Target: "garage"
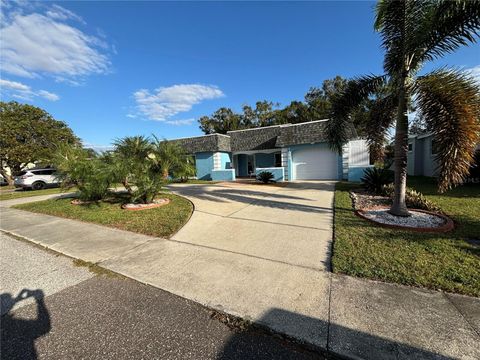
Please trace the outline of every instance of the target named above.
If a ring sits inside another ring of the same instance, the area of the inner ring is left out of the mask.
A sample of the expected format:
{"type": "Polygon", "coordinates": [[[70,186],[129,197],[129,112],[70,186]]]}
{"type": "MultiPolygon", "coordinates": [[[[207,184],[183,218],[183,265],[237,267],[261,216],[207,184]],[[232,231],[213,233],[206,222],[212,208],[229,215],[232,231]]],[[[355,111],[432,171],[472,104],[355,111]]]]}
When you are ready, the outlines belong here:
{"type": "Polygon", "coordinates": [[[338,179],[338,155],[327,147],[329,146],[321,144],[322,145],[314,145],[298,149],[293,151],[292,154],[293,179],[298,180],[334,180],[338,179]]]}

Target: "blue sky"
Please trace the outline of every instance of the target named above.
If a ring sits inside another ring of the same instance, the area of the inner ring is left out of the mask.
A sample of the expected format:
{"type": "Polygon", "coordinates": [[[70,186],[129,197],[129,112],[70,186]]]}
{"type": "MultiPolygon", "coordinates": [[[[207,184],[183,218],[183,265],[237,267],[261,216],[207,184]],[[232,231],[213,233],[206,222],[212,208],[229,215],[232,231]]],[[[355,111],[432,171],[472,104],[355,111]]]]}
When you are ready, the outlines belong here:
{"type": "MultiPolygon", "coordinates": [[[[100,147],[110,144],[114,138],[138,134],[163,136],[169,138],[199,135],[197,119],[223,106],[239,110],[243,104],[265,99],[286,105],[293,100],[302,100],[309,87],[321,85],[323,80],[338,75],[346,77],[382,71],[382,53],[379,36],[373,30],[374,3],[365,1],[313,2],[82,2],[53,2],[43,3],[2,1],[1,56],[1,97],[3,101],[16,100],[44,108],[56,118],[65,121],[85,143],[100,147]]],[[[480,45],[472,45],[427,66],[425,70],[447,64],[480,72],[480,45]]]]}

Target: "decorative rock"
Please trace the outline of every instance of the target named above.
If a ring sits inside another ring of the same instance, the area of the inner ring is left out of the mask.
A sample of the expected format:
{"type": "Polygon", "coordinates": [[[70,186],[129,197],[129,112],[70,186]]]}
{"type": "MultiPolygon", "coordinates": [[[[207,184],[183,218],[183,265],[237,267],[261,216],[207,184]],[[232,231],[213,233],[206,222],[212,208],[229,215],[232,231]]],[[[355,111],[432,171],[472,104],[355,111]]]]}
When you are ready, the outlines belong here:
{"type": "Polygon", "coordinates": [[[158,207],[166,205],[170,202],[170,200],[165,198],[161,198],[163,199],[157,199],[153,201],[155,202],[148,204],[139,204],[129,203],[122,205],[122,209],[133,211],[144,210],[158,207]]]}
{"type": "Polygon", "coordinates": [[[376,224],[387,227],[424,232],[446,232],[451,230],[454,228],[454,224],[452,220],[446,216],[422,210],[416,209],[409,210],[411,216],[407,217],[394,216],[388,212],[389,208],[357,210],[355,213],[359,216],[376,224]]]}

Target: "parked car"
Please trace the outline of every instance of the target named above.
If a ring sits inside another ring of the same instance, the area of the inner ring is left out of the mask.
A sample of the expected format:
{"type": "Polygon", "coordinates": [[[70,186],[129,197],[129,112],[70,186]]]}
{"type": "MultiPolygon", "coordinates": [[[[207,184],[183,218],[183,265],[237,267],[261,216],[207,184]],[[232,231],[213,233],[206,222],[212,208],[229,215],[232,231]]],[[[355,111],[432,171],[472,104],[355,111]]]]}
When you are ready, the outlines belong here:
{"type": "Polygon", "coordinates": [[[2,176],[0,174],[0,186],[4,186],[8,185],[8,183],[6,179],[2,176]]]}
{"type": "Polygon", "coordinates": [[[56,187],[60,185],[60,181],[57,177],[56,173],[56,169],[50,168],[36,168],[32,169],[28,169],[17,174],[14,179],[14,186],[18,188],[28,189],[39,190],[49,187],[56,187]]]}

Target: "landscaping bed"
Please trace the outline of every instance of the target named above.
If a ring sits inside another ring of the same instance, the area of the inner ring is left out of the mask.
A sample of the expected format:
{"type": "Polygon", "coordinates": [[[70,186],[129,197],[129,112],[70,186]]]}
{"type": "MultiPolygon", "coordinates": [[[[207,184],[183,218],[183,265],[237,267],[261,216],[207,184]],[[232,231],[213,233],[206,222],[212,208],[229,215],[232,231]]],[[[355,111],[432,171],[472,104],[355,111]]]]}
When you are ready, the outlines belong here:
{"type": "Polygon", "coordinates": [[[359,185],[342,182],[337,184],[335,195],[335,236],[332,263],[334,272],[408,285],[419,286],[480,297],[480,185],[471,185],[458,187],[444,194],[438,194],[433,179],[412,176],[408,181],[409,186],[421,192],[455,222],[455,230],[445,233],[422,233],[405,230],[384,228],[369,222],[355,215],[349,192],[358,189],[359,185]]]}
{"type": "Polygon", "coordinates": [[[167,193],[160,193],[157,198],[169,199],[169,203],[167,205],[140,211],[129,211],[121,208],[122,204],[125,203],[125,198],[120,194],[102,201],[92,203],[83,205],[71,205],[71,199],[52,199],[44,201],[28,203],[14,206],[14,208],[39,213],[83,221],[153,236],[164,237],[169,237],[178,231],[189,219],[193,210],[193,204],[188,200],[179,196],[167,193]]]}

